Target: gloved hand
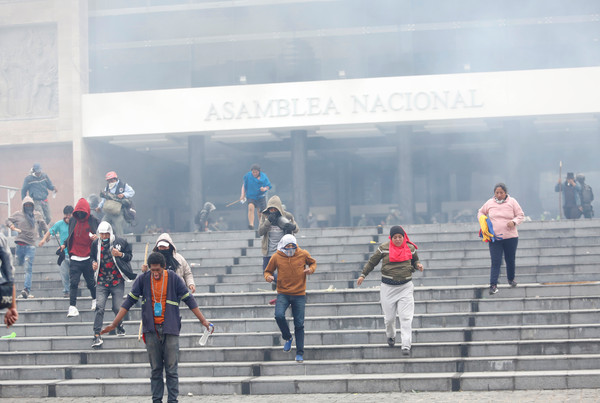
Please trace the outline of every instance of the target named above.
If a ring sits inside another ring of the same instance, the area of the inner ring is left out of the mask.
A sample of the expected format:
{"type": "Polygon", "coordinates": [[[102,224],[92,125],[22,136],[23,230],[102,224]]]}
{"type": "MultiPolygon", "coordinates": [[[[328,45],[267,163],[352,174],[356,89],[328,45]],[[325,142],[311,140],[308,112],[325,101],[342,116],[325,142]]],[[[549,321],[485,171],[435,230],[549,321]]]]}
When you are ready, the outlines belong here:
{"type": "Polygon", "coordinates": [[[283,227],[284,234],[292,234],[295,229],[295,224],[291,223],[286,223],[283,227]]]}
{"type": "Polygon", "coordinates": [[[270,212],[268,215],[268,219],[271,223],[273,225],[277,225],[278,217],[279,219],[280,213],[278,212],[270,212]]]}

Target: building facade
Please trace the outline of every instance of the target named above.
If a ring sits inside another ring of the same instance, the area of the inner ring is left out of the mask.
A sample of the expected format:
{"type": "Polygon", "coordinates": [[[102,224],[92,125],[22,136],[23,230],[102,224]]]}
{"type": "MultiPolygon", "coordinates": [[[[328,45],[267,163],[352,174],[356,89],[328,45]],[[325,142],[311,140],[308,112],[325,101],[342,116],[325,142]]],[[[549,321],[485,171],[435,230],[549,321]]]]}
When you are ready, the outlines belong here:
{"type": "Polygon", "coordinates": [[[260,164],[275,186],[270,194],[278,194],[303,226],[310,212],[324,225],[356,225],[361,217],[372,224],[395,220],[401,223],[473,220],[476,210],[492,193],[493,184],[503,181],[533,219],[558,215],[558,203],[554,188],[562,160],[563,171],[584,172],[592,186],[600,177],[595,158],[599,151],[600,73],[600,4],[594,1],[504,1],[307,0],[301,1],[77,1],[0,1],[0,55],[0,136],[0,155],[5,162],[0,184],[19,187],[32,162],[39,162],[61,189],[52,204],[57,218],[64,202],[101,191],[105,171],[115,170],[135,188],[139,230],[152,225],[171,230],[186,230],[204,201],[212,201],[233,228],[244,228],[244,214],[239,206],[224,207],[239,197],[241,178],[253,162],[260,164]]]}

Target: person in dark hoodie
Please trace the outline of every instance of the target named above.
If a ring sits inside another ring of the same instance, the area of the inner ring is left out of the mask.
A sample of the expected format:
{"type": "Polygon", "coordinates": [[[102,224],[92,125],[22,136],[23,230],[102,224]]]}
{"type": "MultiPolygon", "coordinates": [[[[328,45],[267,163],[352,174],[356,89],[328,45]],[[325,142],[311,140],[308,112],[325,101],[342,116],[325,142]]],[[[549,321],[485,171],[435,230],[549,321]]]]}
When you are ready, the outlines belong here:
{"type": "Polygon", "coordinates": [[[32,275],[32,269],[35,257],[36,249],[36,240],[40,232],[45,233],[48,229],[43,217],[40,213],[34,210],[34,202],[31,197],[25,196],[22,203],[22,210],[15,213],[7,219],[6,224],[12,231],[18,232],[15,242],[16,246],[16,260],[17,266],[23,266],[25,263],[25,274],[24,287],[21,293],[23,298],[34,297],[31,295],[32,275]],[[38,227],[36,230],[36,223],[38,227]]]}
{"type": "Polygon", "coordinates": [[[96,234],[99,223],[97,219],[92,215],[88,201],[84,198],[80,198],[75,207],[72,218],[69,223],[69,235],[61,247],[63,249],[68,248],[70,259],[70,292],[69,294],[70,304],[67,317],[74,317],[80,315],[76,306],[78,285],[82,274],[83,274],[87,287],[90,291],[92,302],[91,310],[96,310],[96,291],[94,273],[92,266],[91,253],[93,253],[91,248],[92,242],[99,238],[96,234]]]}
{"type": "MultiPolygon", "coordinates": [[[[99,224],[97,231],[99,238],[93,241],[91,248],[92,267],[95,273],[96,283],[96,293],[97,301],[93,328],[94,336],[91,348],[99,348],[104,343],[100,334],[103,321],[106,303],[109,295],[112,295],[112,312],[117,315],[124,296],[124,283],[135,279],[137,275],[133,273],[130,262],[132,258],[132,249],[127,240],[114,236],[111,225],[104,221],[99,224]]],[[[117,336],[125,336],[125,330],[121,321],[117,326],[116,330],[117,336]]]]}

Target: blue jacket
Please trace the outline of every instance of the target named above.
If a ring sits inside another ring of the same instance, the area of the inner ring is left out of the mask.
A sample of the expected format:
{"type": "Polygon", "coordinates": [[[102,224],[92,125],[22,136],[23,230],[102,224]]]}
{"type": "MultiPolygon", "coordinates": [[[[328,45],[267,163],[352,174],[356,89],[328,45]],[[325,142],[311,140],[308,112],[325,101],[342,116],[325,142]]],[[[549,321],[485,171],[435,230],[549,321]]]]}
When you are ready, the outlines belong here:
{"type": "Polygon", "coordinates": [[[266,191],[263,192],[259,190],[262,187],[267,187],[270,189],[272,188],[271,184],[267,176],[264,172],[260,172],[259,179],[255,178],[252,174],[252,171],[247,172],[243,179],[243,183],[245,191],[246,198],[256,200],[265,197],[266,191]]]}
{"type": "Polygon", "coordinates": [[[22,199],[26,196],[28,191],[33,200],[46,200],[48,196],[48,190],[55,190],[55,188],[47,174],[44,173],[43,172],[39,178],[32,173],[25,178],[21,191],[21,195],[22,199]]]}
{"type": "MultiPolygon", "coordinates": [[[[179,310],[179,303],[183,300],[191,310],[198,307],[197,303],[182,279],[172,271],[168,274],[166,305],[164,315],[163,332],[166,334],[179,335],[181,326],[181,318],[179,310]]],[[[121,307],[128,310],[139,301],[141,300],[142,304],[142,311],[143,333],[151,332],[155,332],[154,321],[154,313],[152,301],[151,280],[151,272],[148,271],[137,277],[132,286],[131,290],[121,307]]]]}

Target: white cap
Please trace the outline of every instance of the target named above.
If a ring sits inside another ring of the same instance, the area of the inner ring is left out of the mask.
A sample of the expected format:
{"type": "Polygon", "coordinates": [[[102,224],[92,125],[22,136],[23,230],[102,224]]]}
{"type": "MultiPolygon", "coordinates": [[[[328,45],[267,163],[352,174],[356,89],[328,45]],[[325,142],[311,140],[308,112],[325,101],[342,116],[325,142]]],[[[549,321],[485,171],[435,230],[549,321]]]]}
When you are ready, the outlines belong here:
{"type": "Polygon", "coordinates": [[[157,247],[163,246],[164,247],[168,247],[166,248],[170,247],[170,244],[166,241],[162,240],[157,243],[157,247]]]}

